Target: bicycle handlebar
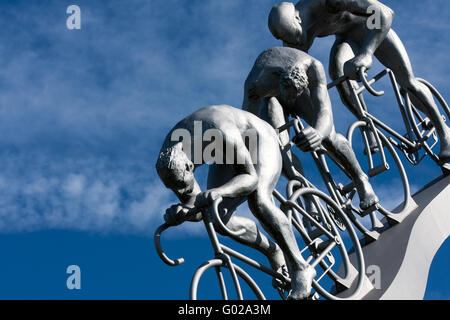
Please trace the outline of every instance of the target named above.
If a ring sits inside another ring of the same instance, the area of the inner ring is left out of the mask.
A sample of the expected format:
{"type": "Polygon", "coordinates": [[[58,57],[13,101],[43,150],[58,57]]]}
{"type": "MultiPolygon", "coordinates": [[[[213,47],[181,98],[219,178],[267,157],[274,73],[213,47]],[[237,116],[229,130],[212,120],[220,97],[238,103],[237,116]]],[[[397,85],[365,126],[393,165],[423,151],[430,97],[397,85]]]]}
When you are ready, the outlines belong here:
{"type": "Polygon", "coordinates": [[[231,230],[225,225],[220,217],[218,208],[219,204],[224,200],[222,198],[218,198],[218,199],[214,201],[213,206],[213,211],[212,209],[213,216],[220,227],[222,229],[232,237],[238,237],[243,234],[247,231],[243,228],[237,231],[233,231],[231,230]]]}
{"type": "MultiPolygon", "coordinates": [[[[375,81],[374,80],[368,81],[366,75],[366,68],[362,67],[359,71],[359,75],[360,79],[367,91],[371,94],[375,96],[380,96],[384,95],[384,91],[377,91],[371,87],[371,83],[375,81]]],[[[344,75],[333,81],[327,85],[327,88],[330,89],[340,84],[349,79],[348,77],[344,75]]]]}
{"type": "Polygon", "coordinates": [[[327,89],[331,89],[336,86],[349,79],[346,75],[342,76],[332,82],[327,85],[327,89]]]}
{"type": "MultiPolygon", "coordinates": [[[[162,261],[166,264],[173,267],[176,266],[183,264],[185,262],[184,258],[180,258],[173,260],[168,257],[165,253],[161,245],[161,234],[166,230],[175,225],[165,223],[160,226],[159,226],[155,232],[154,237],[154,244],[157,252],[162,261]]],[[[188,218],[196,214],[201,210],[197,208],[191,208],[187,213],[185,218],[187,219],[188,218]]]]}
{"type": "Polygon", "coordinates": [[[370,93],[375,96],[380,96],[384,95],[384,91],[377,91],[371,87],[371,85],[367,79],[366,76],[366,69],[367,68],[363,67],[361,69],[360,67],[359,74],[360,80],[361,80],[364,86],[367,90],[370,93]]]}
{"type": "Polygon", "coordinates": [[[154,238],[154,242],[156,250],[159,256],[163,262],[172,267],[180,265],[184,263],[184,258],[180,258],[173,260],[168,257],[167,256],[162,248],[161,243],[160,236],[161,238],[161,233],[172,226],[166,223],[165,223],[159,227],[155,232],[154,238]]]}
{"type": "MultiPolygon", "coordinates": [[[[161,234],[169,228],[175,226],[167,223],[163,223],[155,232],[154,237],[154,244],[157,252],[161,260],[166,264],[173,267],[183,264],[185,262],[184,258],[180,258],[173,260],[168,257],[165,253],[161,245],[161,234]]],[[[244,228],[240,230],[236,231],[232,231],[225,225],[220,217],[219,212],[219,204],[224,200],[220,197],[213,202],[212,206],[213,210],[212,209],[213,216],[221,228],[232,237],[237,237],[246,232],[244,228]]],[[[186,218],[195,214],[196,214],[202,210],[198,208],[191,208],[186,215],[186,218]]]]}

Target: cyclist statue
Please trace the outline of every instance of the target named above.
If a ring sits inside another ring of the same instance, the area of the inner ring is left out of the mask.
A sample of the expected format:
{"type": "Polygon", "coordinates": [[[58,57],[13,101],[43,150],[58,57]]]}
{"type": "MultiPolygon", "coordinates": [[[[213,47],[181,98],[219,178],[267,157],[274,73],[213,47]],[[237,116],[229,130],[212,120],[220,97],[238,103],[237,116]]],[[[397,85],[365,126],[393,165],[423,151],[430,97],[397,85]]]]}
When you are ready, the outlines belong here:
{"type": "MultiPolygon", "coordinates": [[[[295,6],[288,2],[279,3],[272,8],[269,17],[269,29],[276,38],[283,40],[284,45],[308,52],[316,37],[336,36],[336,40],[331,51],[330,62],[330,75],[335,80],[341,76],[345,75],[354,80],[358,80],[360,68],[369,69],[372,65],[372,58],[374,54],[382,64],[393,71],[401,87],[409,93],[413,104],[427,115],[436,129],[440,139],[440,151],[439,158],[442,165],[450,161],[450,130],[443,121],[429,89],[415,78],[407,52],[401,40],[391,27],[394,15],[392,10],[377,0],[301,0],[295,6]],[[370,25],[372,13],[378,14],[379,20],[379,26],[370,25]]],[[[343,102],[355,113],[353,104],[349,97],[350,89],[344,83],[338,87],[343,102]]]]}
{"type": "MultiPolygon", "coordinates": [[[[188,208],[208,207],[218,198],[223,197],[221,216],[226,226],[233,231],[244,228],[246,232],[234,240],[258,250],[268,258],[273,269],[277,271],[283,268],[286,260],[291,280],[290,299],[304,299],[309,296],[313,279],[317,272],[303,260],[290,224],[286,216],[275,204],[272,194],[277,183],[282,169],[282,160],[277,133],[269,124],[248,112],[228,106],[204,107],[182,120],[171,130],[162,147],[156,166],[158,174],[165,186],[173,191],[182,203],[168,209],[164,217],[167,223],[175,225],[184,221],[188,208]],[[196,138],[195,122],[201,122],[202,134],[211,129],[220,131],[223,138],[223,143],[227,148],[216,150],[216,154],[222,154],[223,158],[210,168],[208,180],[208,190],[202,192],[194,176],[195,169],[207,161],[194,159],[195,164],[188,156],[184,147],[194,149],[196,144],[200,143],[202,155],[207,146],[196,138]],[[276,242],[276,244],[262,234],[254,221],[234,215],[235,209],[244,200],[248,200],[249,208],[264,228],[276,242]],[[178,129],[186,130],[191,134],[188,143],[173,141],[172,133],[178,129]],[[255,149],[246,145],[245,136],[249,130],[254,132],[257,136],[255,149]],[[227,157],[227,162],[221,161],[227,157]]],[[[190,221],[199,221],[202,215],[199,214],[190,221]]],[[[218,224],[216,230],[222,232],[218,224]]]]}
{"type": "MultiPolygon", "coordinates": [[[[245,83],[243,108],[259,116],[268,122],[275,128],[281,128],[288,120],[289,115],[302,117],[310,126],[294,139],[302,151],[313,151],[323,145],[330,155],[346,169],[348,175],[352,178],[359,195],[361,209],[365,210],[379,202],[366,175],[362,170],[352,149],[346,138],[335,132],[331,104],[328,93],[325,73],[321,63],[306,53],[296,49],[285,47],[275,47],[264,51],[257,59],[245,83]]],[[[287,156],[291,158],[284,161],[292,161],[297,170],[302,171],[298,161],[292,153],[287,156]]],[[[285,146],[289,141],[289,135],[287,131],[280,134],[280,139],[285,146]]],[[[292,172],[286,169],[284,173],[291,179],[292,172]]]]}

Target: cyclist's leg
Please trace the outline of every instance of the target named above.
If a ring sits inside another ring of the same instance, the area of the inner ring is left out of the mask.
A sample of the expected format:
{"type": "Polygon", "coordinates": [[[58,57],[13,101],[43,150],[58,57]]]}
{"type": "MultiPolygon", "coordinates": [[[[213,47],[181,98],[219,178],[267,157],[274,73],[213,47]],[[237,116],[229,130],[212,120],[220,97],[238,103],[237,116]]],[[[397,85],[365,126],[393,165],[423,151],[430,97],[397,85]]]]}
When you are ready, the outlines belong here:
{"type": "Polygon", "coordinates": [[[368,177],[362,170],[354,152],[346,138],[340,134],[337,134],[333,129],[331,134],[323,140],[323,144],[332,158],[344,167],[355,184],[360,200],[360,207],[364,210],[379,202],[379,200],[374,191],[368,179],[368,177]]]}
{"type": "MultiPolygon", "coordinates": [[[[278,245],[266,237],[259,229],[255,221],[244,217],[236,216],[235,214],[237,207],[247,200],[246,196],[241,198],[231,199],[224,199],[220,206],[221,217],[225,225],[230,229],[234,231],[240,230],[243,228],[247,231],[239,237],[233,237],[234,240],[244,245],[248,246],[257,250],[267,257],[272,268],[276,271],[286,264],[283,253],[278,245]]],[[[233,176],[233,171],[231,166],[219,165],[210,165],[210,169],[208,175],[208,189],[218,187],[229,181],[233,176]]],[[[217,232],[221,233],[220,227],[216,227],[217,232]]]]}
{"type": "MultiPolygon", "coordinates": [[[[288,116],[279,102],[277,98],[273,97],[264,99],[263,103],[261,108],[260,117],[271,125],[275,129],[279,128],[286,124],[288,116]]],[[[301,162],[295,154],[293,154],[291,150],[282,153],[283,159],[283,174],[289,179],[296,175],[296,171],[297,171],[304,176],[303,168],[301,162]],[[293,165],[293,169],[291,168],[293,165]]],[[[279,134],[280,141],[283,146],[287,145],[290,141],[289,131],[286,130],[280,133],[279,134]]]]}
{"type": "MultiPolygon", "coordinates": [[[[349,42],[338,37],[337,37],[335,42],[331,50],[330,55],[329,70],[329,74],[332,80],[336,80],[344,75],[344,64],[355,56],[352,46],[349,42]]],[[[347,81],[346,81],[336,86],[339,93],[340,97],[342,101],[349,109],[353,114],[357,115],[357,111],[356,103],[352,97],[351,93],[351,89],[347,81]]]]}
{"type": "Polygon", "coordinates": [[[440,115],[439,110],[435,103],[431,92],[428,87],[420,82],[415,78],[410,60],[407,52],[401,40],[393,30],[390,30],[386,38],[379,47],[375,53],[376,56],[380,62],[393,71],[400,85],[411,94],[411,100],[415,106],[421,109],[430,119],[436,129],[440,139],[441,147],[439,158],[445,162],[450,161],[450,130],[446,125],[440,115]]]}
{"type": "MultiPolygon", "coordinates": [[[[329,74],[332,79],[336,80],[344,75],[344,64],[355,56],[354,52],[358,50],[357,45],[347,40],[337,37],[330,54],[329,74]]],[[[354,115],[358,117],[357,106],[357,102],[352,94],[352,90],[348,81],[346,81],[336,86],[339,93],[341,100],[354,115]]],[[[377,146],[376,139],[373,133],[369,131],[368,137],[370,148],[373,153],[377,152],[377,146]]],[[[364,100],[363,95],[361,95],[362,102],[364,105],[364,100]]]]}
{"type": "Polygon", "coordinates": [[[292,228],[286,216],[275,204],[272,194],[280,176],[281,170],[281,166],[278,167],[271,164],[276,163],[280,163],[282,160],[280,152],[273,152],[279,148],[274,135],[274,139],[264,139],[264,141],[259,141],[259,162],[257,169],[259,179],[257,189],[248,198],[249,208],[267,232],[272,236],[283,251],[287,262],[292,281],[292,290],[290,298],[297,299],[307,298],[310,292],[312,280],[315,275],[315,270],[308,265],[301,255],[292,228]]]}
{"type": "MultiPolygon", "coordinates": [[[[273,97],[271,98],[264,99],[262,106],[260,115],[262,119],[269,123],[274,128],[279,128],[286,124],[289,118],[288,114],[284,110],[277,98],[273,97]]],[[[283,165],[282,174],[288,179],[294,179],[298,174],[305,176],[300,159],[290,150],[282,151],[283,165]]],[[[305,202],[306,210],[312,214],[317,213],[317,210],[313,202],[312,197],[306,197],[305,202]]],[[[284,131],[279,134],[280,141],[283,146],[288,144],[290,141],[289,131],[284,131]]]]}

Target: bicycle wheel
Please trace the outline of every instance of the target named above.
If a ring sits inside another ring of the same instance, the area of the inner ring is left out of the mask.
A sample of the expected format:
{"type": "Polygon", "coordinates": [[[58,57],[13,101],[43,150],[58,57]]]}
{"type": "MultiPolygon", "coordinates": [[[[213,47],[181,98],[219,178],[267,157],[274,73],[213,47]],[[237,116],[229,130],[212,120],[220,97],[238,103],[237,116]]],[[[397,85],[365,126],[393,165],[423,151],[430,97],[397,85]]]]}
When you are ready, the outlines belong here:
{"type": "Polygon", "coordinates": [[[339,293],[345,291],[346,299],[355,299],[361,291],[365,274],[364,258],[359,240],[348,218],[337,204],[326,194],[315,188],[303,188],[295,191],[286,203],[288,217],[291,217],[293,227],[300,235],[306,245],[301,252],[306,261],[312,266],[316,268],[317,275],[312,284],[315,291],[312,296],[316,293],[327,299],[334,300],[340,300],[339,293]],[[310,215],[299,202],[303,203],[308,197],[313,198],[318,215],[310,215]],[[345,228],[339,228],[326,208],[332,208],[335,216],[345,228]],[[347,248],[351,247],[353,251],[353,264],[347,248]],[[305,227],[305,219],[311,226],[305,227]]]}
{"type": "MultiPolygon", "coordinates": [[[[286,191],[288,198],[292,196],[296,190],[307,187],[315,188],[305,177],[299,176],[292,180],[287,184],[286,191]]],[[[317,203],[315,204],[314,198],[312,197],[310,198],[305,198],[303,202],[299,201],[297,203],[304,209],[310,213],[312,217],[318,218],[318,210],[316,209],[317,203]]],[[[333,208],[328,205],[326,206],[331,218],[332,218],[336,225],[341,231],[345,231],[346,229],[345,225],[340,218],[335,212],[333,208]]],[[[304,222],[306,228],[309,228],[310,224],[307,220],[307,218],[304,222]]]]}
{"type": "MultiPolygon", "coordinates": [[[[418,108],[412,104],[408,94],[403,92],[404,99],[406,103],[408,113],[413,131],[419,141],[422,141],[422,146],[425,151],[435,162],[439,162],[438,153],[432,150],[438,143],[438,136],[434,127],[427,116],[418,108]]],[[[417,79],[430,90],[438,107],[444,121],[448,126],[450,123],[450,109],[445,100],[436,88],[424,79],[417,79]]],[[[422,157],[418,159],[419,163],[423,157],[422,157]]]]}
{"type": "MultiPolygon", "coordinates": [[[[191,282],[190,291],[190,300],[197,300],[198,286],[200,280],[207,270],[214,268],[215,270],[218,281],[221,294],[223,300],[229,300],[229,298],[224,276],[221,269],[226,269],[230,270],[227,264],[223,260],[219,259],[214,259],[206,262],[201,265],[195,272],[191,282]]],[[[254,280],[242,269],[238,265],[233,264],[234,269],[239,280],[240,277],[245,282],[258,300],[266,300],[264,295],[254,280]]],[[[233,283],[233,287],[236,292],[240,291],[240,284],[233,283]]],[[[236,296],[239,296],[238,292],[236,296]]]]}
{"type": "Polygon", "coordinates": [[[363,150],[370,150],[369,143],[367,137],[372,129],[365,121],[357,121],[350,127],[347,138],[357,157],[362,168],[367,174],[370,182],[379,199],[378,211],[385,216],[389,218],[395,219],[395,215],[399,216],[407,212],[411,200],[409,182],[405,170],[401,161],[393,146],[386,137],[380,130],[376,129],[382,146],[375,154],[370,154],[363,150]],[[358,127],[360,135],[353,134],[358,127]]]}

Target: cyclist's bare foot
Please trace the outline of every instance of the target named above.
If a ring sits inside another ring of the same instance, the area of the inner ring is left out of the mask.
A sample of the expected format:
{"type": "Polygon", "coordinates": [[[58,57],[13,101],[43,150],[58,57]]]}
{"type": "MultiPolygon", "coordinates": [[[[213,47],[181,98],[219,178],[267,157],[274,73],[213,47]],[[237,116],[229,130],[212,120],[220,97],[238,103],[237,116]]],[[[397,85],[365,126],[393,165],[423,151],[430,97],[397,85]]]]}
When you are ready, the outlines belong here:
{"type": "Polygon", "coordinates": [[[277,246],[277,248],[275,252],[269,256],[267,256],[269,260],[269,262],[271,266],[274,271],[278,271],[281,267],[286,265],[286,263],[284,255],[281,249],[277,246]]]}
{"type": "MultiPolygon", "coordinates": [[[[287,270],[285,259],[281,249],[278,248],[274,254],[269,257],[269,262],[273,270],[284,275],[284,276],[289,277],[288,268],[287,270]]],[[[276,278],[273,278],[272,283],[272,285],[275,289],[282,288],[284,284],[282,281],[276,278]]]]}
{"type": "Polygon", "coordinates": [[[370,183],[367,179],[363,179],[361,185],[357,187],[358,194],[360,199],[360,209],[365,210],[378,203],[380,201],[379,200],[374,191],[370,183]]]}
{"type": "MultiPolygon", "coordinates": [[[[272,281],[272,285],[274,289],[281,290],[286,290],[286,283],[277,278],[273,278],[272,281]]],[[[281,274],[287,278],[289,278],[289,273],[286,265],[284,265],[275,270],[276,272],[281,274]]]]}
{"type": "Polygon", "coordinates": [[[292,289],[287,298],[289,300],[303,300],[308,298],[311,292],[312,286],[312,281],[316,275],[316,270],[308,265],[305,269],[297,271],[293,274],[291,278],[292,282],[291,283],[292,289]]]}

